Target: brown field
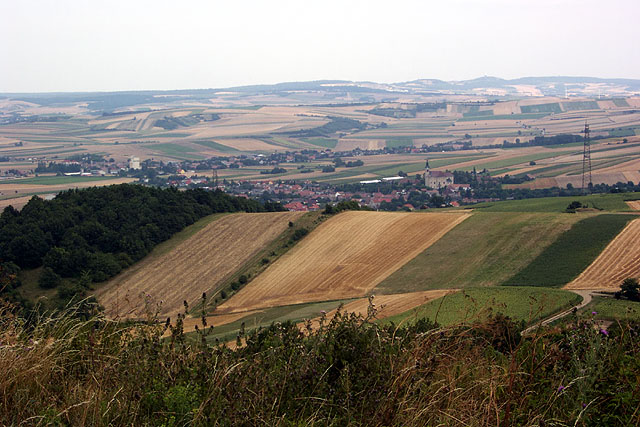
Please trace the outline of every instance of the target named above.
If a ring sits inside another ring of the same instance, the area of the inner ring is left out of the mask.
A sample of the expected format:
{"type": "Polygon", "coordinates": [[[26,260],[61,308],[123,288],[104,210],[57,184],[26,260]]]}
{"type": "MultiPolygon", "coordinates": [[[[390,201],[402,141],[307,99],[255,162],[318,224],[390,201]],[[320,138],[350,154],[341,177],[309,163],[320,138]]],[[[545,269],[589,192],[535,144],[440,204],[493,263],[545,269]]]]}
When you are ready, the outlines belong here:
{"type": "Polygon", "coordinates": [[[217,308],[220,313],[227,313],[301,303],[362,297],[390,274],[423,251],[456,225],[468,217],[467,213],[426,213],[422,214],[379,212],[351,211],[337,215],[324,223],[229,300],[217,308]]]}
{"type": "MultiPolygon", "coordinates": [[[[10,199],[0,200],[0,211],[4,210],[8,206],[13,206],[14,209],[19,210],[26,205],[33,196],[26,196],[22,197],[14,198],[10,199]]],[[[54,196],[53,195],[39,195],[39,197],[43,198],[46,196],[54,196]]]]}
{"type": "Polygon", "coordinates": [[[627,201],[626,203],[631,209],[635,210],[640,211],[640,200],[638,201],[627,201]]]}
{"type": "Polygon", "coordinates": [[[586,269],[575,279],[564,287],[568,289],[618,289],[625,278],[640,278],[640,218],[628,224],[625,228],[605,249],[587,269],[586,269]]]}
{"type": "Polygon", "coordinates": [[[297,219],[303,213],[285,212],[251,214],[243,213],[227,215],[212,222],[203,229],[167,253],[158,257],[146,259],[113,279],[97,291],[96,296],[105,307],[110,316],[135,317],[142,308],[139,296],[143,294],[156,301],[162,301],[161,315],[175,315],[183,309],[183,301],[187,300],[190,304],[199,300],[203,292],[208,292],[215,288],[218,283],[234,272],[257,252],[283,232],[288,226],[288,222],[297,219]]]}

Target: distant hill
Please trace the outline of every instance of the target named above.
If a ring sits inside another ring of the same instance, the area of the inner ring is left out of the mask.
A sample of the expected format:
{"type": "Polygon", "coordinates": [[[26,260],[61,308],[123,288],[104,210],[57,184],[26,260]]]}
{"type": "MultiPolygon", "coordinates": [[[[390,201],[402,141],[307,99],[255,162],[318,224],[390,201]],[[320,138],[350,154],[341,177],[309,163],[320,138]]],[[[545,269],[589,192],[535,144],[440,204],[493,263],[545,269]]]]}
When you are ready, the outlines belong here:
{"type": "Polygon", "coordinates": [[[87,92],[81,93],[8,93],[0,94],[0,98],[6,97],[16,100],[43,105],[66,105],[87,101],[90,109],[108,111],[141,104],[164,103],[168,100],[179,98],[183,100],[207,100],[225,91],[248,97],[252,95],[273,95],[284,98],[301,93],[314,93],[318,96],[308,100],[310,104],[331,104],[336,94],[353,94],[350,103],[374,102],[387,95],[394,98],[401,94],[412,97],[419,96],[458,95],[488,96],[493,98],[510,97],[508,98],[535,96],[592,96],[623,97],[640,95],[640,80],[610,78],[557,76],[545,77],[526,77],[508,80],[496,77],[486,76],[469,80],[449,81],[434,79],[422,79],[411,81],[394,83],[358,82],[343,80],[324,80],[301,82],[286,82],[274,84],[240,86],[228,88],[220,88],[156,91],[87,92]]]}

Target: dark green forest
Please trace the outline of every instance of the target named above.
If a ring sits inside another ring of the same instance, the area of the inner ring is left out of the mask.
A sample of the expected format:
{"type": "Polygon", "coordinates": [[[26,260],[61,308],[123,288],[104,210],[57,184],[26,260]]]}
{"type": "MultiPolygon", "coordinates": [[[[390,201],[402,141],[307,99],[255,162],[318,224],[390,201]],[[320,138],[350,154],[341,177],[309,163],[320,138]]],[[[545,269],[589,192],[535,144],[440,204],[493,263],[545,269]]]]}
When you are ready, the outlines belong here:
{"type": "MultiPolygon", "coordinates": [[[[104,281],[141,259],[157,245],[202,217],[215,213],[228,212],[259,212],[284,210],[279,203],[262,203],[252,200],[228,195],[220,191],[161,189],[137,185],[123,184],[62,192],[50,202],[34,196],[20,212],[9,206],[0,214],[0,261],[5,269],[17,275],[20,269],[32,269],[43,266],[38,285],[44,288],[53,288],[59,286],[65,278],[73,278],[77,288],[65,290],[66,296],[72,296],[93,282],[104,281]]],[[[15,279],[3,292],[18,298],[15,290],[21,283],[15,279]]]]}

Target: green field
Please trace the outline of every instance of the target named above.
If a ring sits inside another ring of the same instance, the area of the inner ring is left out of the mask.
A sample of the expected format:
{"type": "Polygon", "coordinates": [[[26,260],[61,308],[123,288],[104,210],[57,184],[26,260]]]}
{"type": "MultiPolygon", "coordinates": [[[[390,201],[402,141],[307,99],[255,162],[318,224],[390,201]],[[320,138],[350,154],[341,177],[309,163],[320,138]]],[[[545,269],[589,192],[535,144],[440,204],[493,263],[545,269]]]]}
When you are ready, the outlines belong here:
{"type": "Polygon", "coordinates": [[[490,315],[500,313],[513,319],[529,324],[546,317],[564,308],[580,302],[582,297],[574,293],[562,290],[525,287],[501,288],[490,287],[488,288],[470,288],[429,302],[415,309],[383,320],[384,323],[412,322],[424,318],[434,321],[444,326],[477,321],[485,319],[490,315]]]}
{"type": "Polygon", "coordinates": [[[640,303],[626,300],[617,300],[613,298],[603,297],[594,297],[591,303],[590,303],[581,310],[586,316],[599,320],[633,320],[640,321],[640,303]],[[596,311],[595,315],[591,314],[596,311]]]}
{"type": "Polygon", "coordinates": [[[434,289],[472,287],[498,285],[526,266],[561,234],[568,229],[579,219],[578,215],[535,213],[491,213],[477,212],[446,234],[430,247],[389,276],[378,285],[376,292],[389,294],[434,289]]]}
{"type": "Polygon", "coordinates": [[[211,140],[194,140],[193,143],[207,147],[223,153],[235,153],[240,151],[232,147],[221,144],[211,140]]]}
{"type": "Polygon", "coordinates": [[[544,112],[542,113],[529,113],[521,114],[499,115],[475,116],[465,116],[457,121],[461,122],[474,121],[499,120],[523,120],[532,119],[530,120],[538,119],[544,117],[549,114],[544,112]]]}
{"type": "Polygon", "coordinates": [[[413,139],[406,137],[399,137],[397,138],[391,139],[387,139],[386,142],[386,147],[391,148],[396,148],[409,146],[413,146],[413,139]]]}
{"type": "Polygon", "coordinates": [[[338,143],[338,139],[327,138],[323,138],[317,137],[319,138],[301,138],[302,141],[305,142],[321,147],[327,148],[334,149],[338,143]]]}
{"type": "MultiPolygon", "coordinates": [[[[490,161],[476,165],[475,166],[476,170],[503,168],[519,164],[528,163],[531,161],[536,161],[568,154],[575,152],[573,151],[560,151],[556,152],[549,152],[525,155],[506,159],[490,161]]],[[[470,167],[463,168],[460,170],[468,171],[473,170],[474,165],[470,167]]]]}
{"type": "Polygon", "coordinates": [[[184,145],[169,143],[162,143],[158,144],[154,144],[147,146],[152,149],[168,156],[173,157],[177,159],[184,159],[197,160],[205,158],[201,155],[195,154],[191,154],[199,152],[195,149],[184,145]]]}
{"type": "Polygon", "coordinates": [[[562,102],[562,106],[565,111],[593,110],[599,110],[600,108],[597,103],[597,101],[574,101],[572,102],[562,102]]]}
{"type": "Polygon", "coordinates": [[[583,204],[587,204],[590,208],[594,208],[612,212],[628,212],[632,210],[626,205],[625,200],[635,200],[640,199],[640,193],[615,193],[613,194],[598,194],[582,196],[552,197],[481,203],[473,205],[474,210],[481,210],[485,212],[564,212],[568,205],[573,201],[579,201],[583,204]]]}
{"type": "Polygon", "coordinates": [[[100,181],[118,179],[121,177],[115,176],[51,176],[39,176],[37,177],[3,181],[3,183],[10,184],[21,184],[44,185],[53,185],[70,184],[74,183],[100,181]]]}
{"type": "Polygon", "coordinates": [[[550,103],[546,104],[542,104],[525,106],[520,107],[522,113],[561,113],[562,110],[559,103],[550,103]]]}
{"type": "Polygon", "coordinates": [[[604,214],[586,218],[574,224],[571,229],[562,234],[526,267],[502,284],[509,286],[544,286],[557,287],[567,284],[576,277],[593,262],[606,246],[626,225],[630,220],[638,218],[634,215],[604,214]]]}

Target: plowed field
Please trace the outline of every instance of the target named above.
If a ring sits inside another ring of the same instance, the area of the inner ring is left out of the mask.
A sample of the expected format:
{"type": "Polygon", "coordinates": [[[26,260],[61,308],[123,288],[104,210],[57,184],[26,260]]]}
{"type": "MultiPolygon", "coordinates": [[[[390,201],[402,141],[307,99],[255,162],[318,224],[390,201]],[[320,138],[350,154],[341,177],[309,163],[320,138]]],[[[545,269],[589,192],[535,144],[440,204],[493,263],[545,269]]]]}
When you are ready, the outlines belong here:
{"type": "Polygon", "coordinates": [[[605,249],[588,268],[583,271],[577,278],[568,284],[565,288],[570,289],[603,289],[607,288],[618,289],[625,278],[640,278],[640,219],[631,222],[624,229],[605,249]]]}
{"type": "Polygon", "coordinates": [[[340,214],[322,224],[295,247],[229,300],[217,308],[219,313],[225,313],[309,302],[363,297],[383,279],[423,251],[456,225],[468,217],[467,213],[431,213],[427,214],[353,211],[340,214]]]}
{"type": "Polygon", "coordinates": [[[105,306],[110,316],[137,316],[143,303],[141,295],[156,302],[162,302],[160,315],[167,316],[174,315],[183,310],[183,301],[194,302],[201,298],[202,293],[214,289],[216,285],[284,231],[288,226],[288,222],[297,219],[302,213],[287,212],[251,214],[243,213],[228,215],[216,220],[168,253],[157,258],[145,261],[115,278],[97,292],[98,301],[105,306]]]}

